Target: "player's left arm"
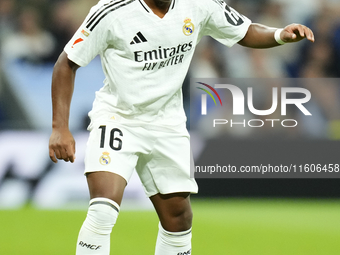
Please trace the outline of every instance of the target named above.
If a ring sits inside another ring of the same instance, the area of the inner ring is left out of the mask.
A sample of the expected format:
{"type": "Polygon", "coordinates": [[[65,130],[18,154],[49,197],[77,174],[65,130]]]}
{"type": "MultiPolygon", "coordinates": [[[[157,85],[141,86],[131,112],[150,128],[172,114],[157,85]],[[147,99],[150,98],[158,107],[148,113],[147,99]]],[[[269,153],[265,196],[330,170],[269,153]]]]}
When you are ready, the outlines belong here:
{"type": "Polygon", "coordinates": [[[249,26],[247,33],[244,38],[237,43],[243,46],[253,48],[269,48],[278,46],[285,43],[290,43],[297,42],[305,38],[310,41],[314,43],[314,35],[311,29],[303,25],[299,24],[291,24],[282,29],[277,32],[281,32],[276,35],[279,38],[275,39],[275,31],[279,29],[266,26],[261,24],[254,23],[249,26]],[[280,44],[277,39],[282,40],[280,44]]]}

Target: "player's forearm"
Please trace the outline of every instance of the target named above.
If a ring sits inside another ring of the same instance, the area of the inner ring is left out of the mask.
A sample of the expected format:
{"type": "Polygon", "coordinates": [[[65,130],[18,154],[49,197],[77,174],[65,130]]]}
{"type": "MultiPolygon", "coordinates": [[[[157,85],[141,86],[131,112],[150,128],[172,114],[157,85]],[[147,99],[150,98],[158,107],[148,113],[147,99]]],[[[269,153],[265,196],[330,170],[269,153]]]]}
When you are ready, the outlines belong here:
{"type": "Polygon", "coordinates": [[[275,40],[274,35],[276,28],[269,27],[261,24],[254,23],[252,24],[251,24],[246,35],[239,43],[241,45],[246,47],[255,48],[269,48],[281,45],[275,40]]]}
{"type": "Polygon", "coordinates": [[[311,42],[315,41],[314,35],[311,29],[303,25],[299,24],[293,24],[295,23],[289,25],[282,29],[278,30],[275,28],[268,27],[264,25],[258,24],[251,24],[245,36],[239,43],[240,45],[253,48],[269,48],[281,45],[281,44],[298,42],[306,38],[308,40],[311,42]]]}
{"type": "Polygon", "coordinates": [[[56,63],[53,71],[52,80],[52,97],[53,117],[52,128],[68,128],[70,107],[72,97],[74,88],[74,82],[77,66],[73,64],[69,61],[65,52],[63,52],[56,63]]]}

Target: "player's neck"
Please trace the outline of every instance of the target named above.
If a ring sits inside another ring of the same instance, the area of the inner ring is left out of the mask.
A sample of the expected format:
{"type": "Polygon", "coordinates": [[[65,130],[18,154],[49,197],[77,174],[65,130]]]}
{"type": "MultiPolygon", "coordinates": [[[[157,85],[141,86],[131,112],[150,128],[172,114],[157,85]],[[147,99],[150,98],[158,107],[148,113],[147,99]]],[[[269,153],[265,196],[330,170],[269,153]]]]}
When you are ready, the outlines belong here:
{"type": "Polygon", "coordinates": [[[156,15],[162,18],[164,17],[168,10],[172,0],[144,0],[144,1],[154,13],[156,15]]]}

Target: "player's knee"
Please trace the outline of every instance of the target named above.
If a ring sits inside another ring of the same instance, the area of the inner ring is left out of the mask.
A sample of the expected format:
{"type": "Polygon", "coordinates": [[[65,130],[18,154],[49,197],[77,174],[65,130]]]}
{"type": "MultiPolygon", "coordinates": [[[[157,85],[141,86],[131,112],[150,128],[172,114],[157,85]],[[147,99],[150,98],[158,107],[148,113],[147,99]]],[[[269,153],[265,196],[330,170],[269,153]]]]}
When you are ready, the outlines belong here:
{"type": "Polygon", "coordinates": [[[90,204],[84,226],[95,233],[100,234],[110,234],[114,225],[115,225],[119,212],[119,205],[113,201],[109,199],[103,198],[95,198],[90,201],[90,204]]]}
{"type": "Polygon", "coordinates": [[[191,228],[192,225],[193,215],[191,208],[190,210],[186,210],[185,213],[184,211],[180,218],[180,222],[183,227],[183,229],[187,229],[191,228]]]}
{"type": "Polygon", "coordinates": [[[178,232],[187,230],[191,228],[192,224],[193,214],[191,210],[192,209],[188,210],[185,210],[175,213],[170,214],[170,215],[161,221],[162,225],[166,231],[178,232]]]}

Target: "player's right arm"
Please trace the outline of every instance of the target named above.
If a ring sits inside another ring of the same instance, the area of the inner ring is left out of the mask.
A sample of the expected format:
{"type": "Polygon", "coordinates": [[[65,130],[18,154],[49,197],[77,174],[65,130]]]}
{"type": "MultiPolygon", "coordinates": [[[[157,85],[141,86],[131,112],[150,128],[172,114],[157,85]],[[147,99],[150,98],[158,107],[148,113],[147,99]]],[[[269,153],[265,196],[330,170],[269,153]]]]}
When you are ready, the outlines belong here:
{"type": "Polygon", "coordinates": [[[67,162],[69,161],[74,162],[75,158],[75,141],[69,129],[69,118],[70,106],[74,88],[74,83],[76,72],[79,66],[70,60],[68,58],[66,53],[62,52],[57,61],[54,67],[52,78],[52,103],[53,111],[52,132],[49,143],[49,156],[53,162],[57,163],[57,159],[61,159],[67,162]]]}

